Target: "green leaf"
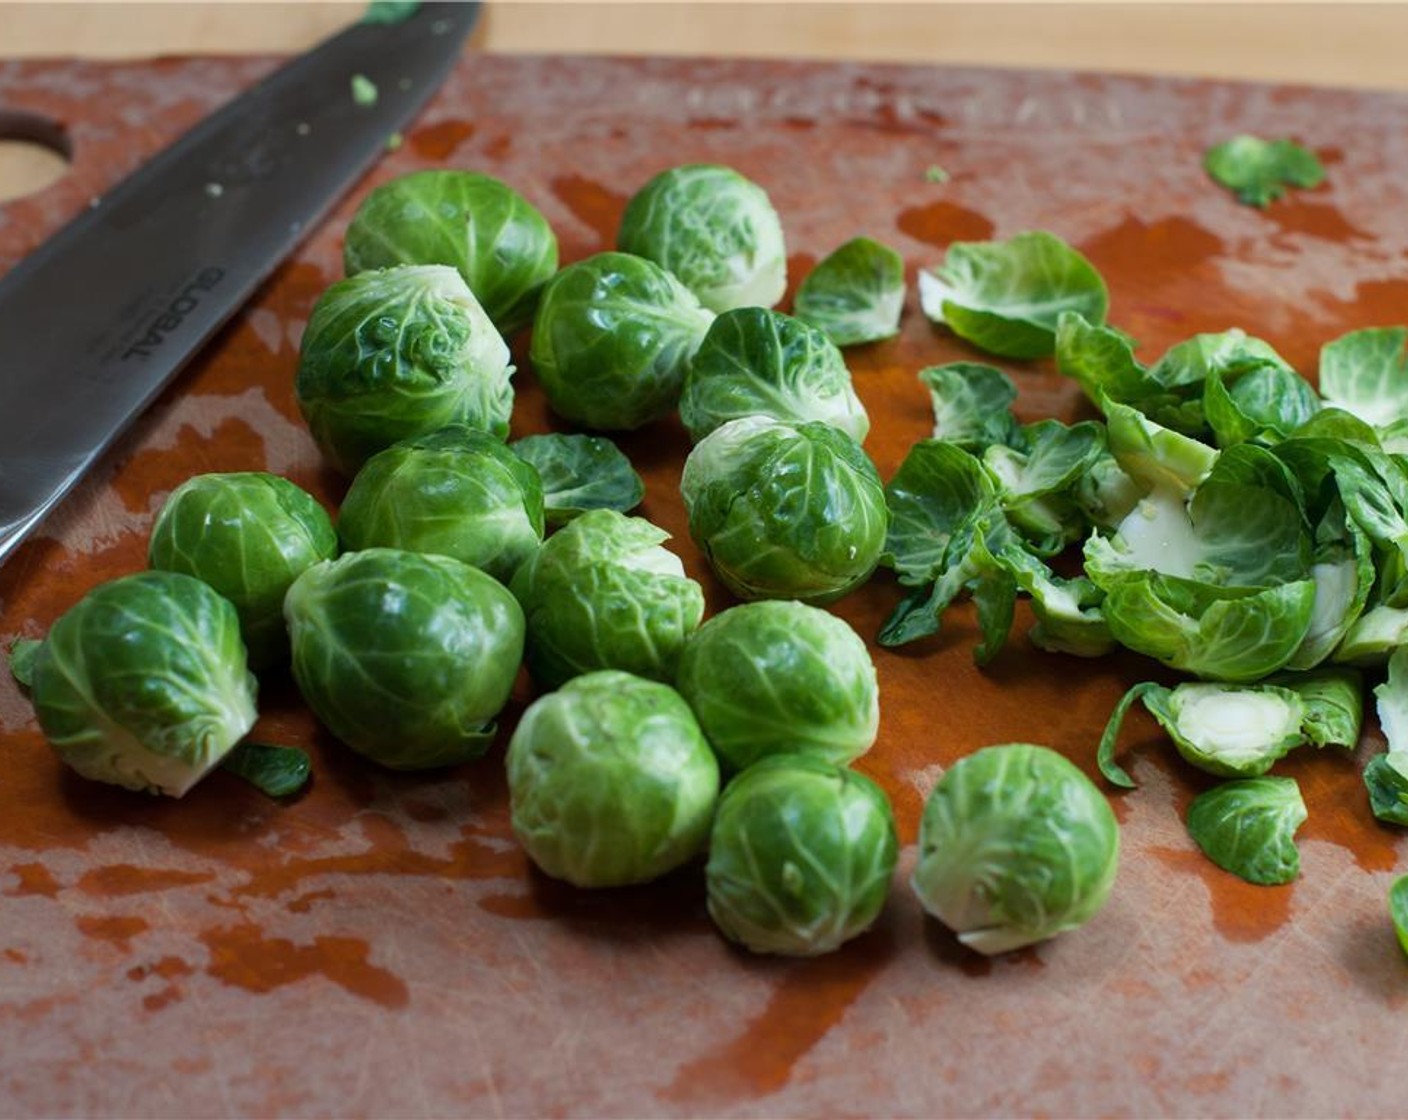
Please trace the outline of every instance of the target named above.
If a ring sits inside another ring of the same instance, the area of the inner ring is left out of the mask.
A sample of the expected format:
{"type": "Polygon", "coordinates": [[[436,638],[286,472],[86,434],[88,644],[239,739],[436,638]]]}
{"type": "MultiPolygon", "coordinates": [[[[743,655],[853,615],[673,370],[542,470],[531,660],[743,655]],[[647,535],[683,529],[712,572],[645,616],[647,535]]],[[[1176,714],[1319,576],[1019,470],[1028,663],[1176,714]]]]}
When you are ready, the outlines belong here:
{"type": "Polygon", "coordinates": [[[1097,766],[1103,776],[1112,784],[1121,788],[1132,789],[1136,787],[1134,780],[1115,760],[1119,732],[1130,707],[1150,694],[1168,690],[1156,682],[1142,682],[1134,685],[1121,697],[1108,720],[1097,749],[1097,766]]]}
{"type": "Polygon", "coordinates": [[[32,688],[35,663],[43,640],[19,638],[13,643],[9,652],[9,667],[12,675],[17,682],[26,689],[32,688]]]}
{"type": "Polygon", "coordinates": [[[1279,885],[1292,882],[1299,875],[1300,859],[1294,840],[1295,832],[1306,819],[1307,811],[1295,779],[1285,777],[1256,777],[1225,783],[1196,797],[1188,809],[1187,827],[1196,844],[1215,864],[1255,885],[1279,885]]]}
{"type": "Polygon", "coordinates": [[[1405,356],[1408,327],[1362,329],[1350,332],[1324,345],[1320,353],[1319,382],[1320,394],[1328,404],[1342,408],[1375,428],[1383,428],[1402,418],[1408,411],[1408,360],[1405,356]]]}
{"type": "Polygon", "coordinates": [[[929,389],[934,416],[933,438],[956,444],[968,451],[980,452],[992,444],[1007,444],[1016,440],[1020,427],[1011,409],[1017,397],[1016,387],[1005,373],[990,365],[968,362],[955,362],[923,369],[918,374],[919,380],[929,389]]]}
{"type": "Polygon", "coordinates": [[[510,449],[537,470],[542,480],[545,519],[550,526],[562,525],[591,509],[608,509],[624,513],[634,509],[644,497],[644,483],[627,458],[612,441],[604,437],[579,434],[550,433],[523,437],[510,445],[510,449]]]}
{"type": "Polygon", "coordinates": [[[309,756],[302,749],[246,741],[236,746],[220,763],[222,768],[231,772],[253,785],[269,796],[277,798],[291,795],[301,790],[310,778],[311,766],[309,756]]]}
{"type": "Polygon", "coordinates": [[[1375,817],[1382,822],[1408,827],[1408,751],[1390,751],[1374,756],[1366,765],[1362,776],[1369,796],[1371,809],[1375,817]]]}
{"type": "Polygon", "coordinates": [[[1144,705],[1169,735],[1182,758],[1197,767],[1217,776],[1247,778],[1263,775],[1285,754],[1306,742],[1302,727],[1305,716],[1305,706],[1295,691],[1263,684],[1241,685],[1186,681],[1172,689],[1146,694],[1144,705]]]}
{"type": "Polygon", "coordinates": [[[1389,656],[1385,680],[1373,689],[1381,729],[1385,737],[1389,752],[1401,752],[1408,758],[1408,646],[1398,646],[1389,656]]]}
{"type": "Polygon", "coordinates": [[[952,243],[940,268],[919,274],[920,299],[925,313],[934,322],[946,324],[955,334],[987,352],[1011,358],[1031,359],[1049,356],[1054,352],[1058,322],[1063,312],[1076,312],[1092,323],[1103,323],[1108,307],[1108,293],[1101,275],[1086,258],[1054,234],[1043,231],[1022,232],[1006,241],[952,243]]]}
{"type": "Polygon", "coordinates": [[[884,490],[890,517],[882,563],[894,569],[902,585],[915,586],[928,584],[951,565],[950,554],[956,536],[970,530],[979,518],[997,508],[995,484],[976,457],[954,444],[939,440],[925,440],[915,443],[884,490]]]}
{"type": "Polygon", "coordinates": [[[1288,139],[1266,140],[1250,135],[1240,135],[1208,149],[1204,157],[1204,168],[1213,180],[1234,193],[1238,200],[1248,205],[1263,208],[1284,194],[1287,187],[1311,188],[1321,184],[1325,175],[1324,168],[1315,153],[1288,139]]]}
{"type": "Polygon", "coordinates": [[[360,22],[370,24],[392,24],[402,22],[414,15],[420,6],[419,0],[370,0],[360,22]]]}
{"type": "Polygon", "coordinates": [[[897,334],[905,293],[903,259],[892,248],[866,237],[858,237],[845,243],[820,261],[800,285],[795,296],[793,312],[797,318],[823,331],[838,346],[848,346],[889,338],[897,334]]]}
{"type": "Polygon", "coordinates": [[[1363,716],[1363,679],[1358,671],[1351,669],[1324,669],[1305,672],[1284,673],[1266,682],[1297,693],[1304,707],[1302,730],[1308,741],[1318,748],[1333,746],[1352,751],[1357,747],[1362,730],[1363,716]]]}
{"type": "Polygon", "coordinates": [[[1404,952],[1408,955],[1408,875],[1399,878],[1391,885],[1388,898],[1390,912],[1395,928],[1398,941],[1404,952]]]}

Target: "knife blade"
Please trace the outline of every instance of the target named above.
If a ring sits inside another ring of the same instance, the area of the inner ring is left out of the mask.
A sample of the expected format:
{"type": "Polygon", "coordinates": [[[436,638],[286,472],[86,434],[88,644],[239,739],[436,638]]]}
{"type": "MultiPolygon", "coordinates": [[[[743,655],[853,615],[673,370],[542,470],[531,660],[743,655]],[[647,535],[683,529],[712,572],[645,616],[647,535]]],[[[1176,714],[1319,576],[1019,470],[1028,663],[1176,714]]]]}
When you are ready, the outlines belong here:
{"type": "Polygon", "coordinates": [[[424,3],[405,20],[356,24],[286,64],[206,118],[120,183],[0,279],[0,564],[6,559],[353,183],[385,150],[388,138],[409,123],[448,74],[479,14],[478,0],[459,3],[424,3]]]}

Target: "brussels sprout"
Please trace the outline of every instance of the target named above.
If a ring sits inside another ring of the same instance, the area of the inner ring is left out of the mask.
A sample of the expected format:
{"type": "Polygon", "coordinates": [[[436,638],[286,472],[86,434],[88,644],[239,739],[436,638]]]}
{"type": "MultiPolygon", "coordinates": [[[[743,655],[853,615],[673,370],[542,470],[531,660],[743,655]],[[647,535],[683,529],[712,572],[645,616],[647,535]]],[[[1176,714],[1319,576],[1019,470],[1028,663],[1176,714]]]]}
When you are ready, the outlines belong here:
{"type": "Polygon", "coordinates": [[[607,887],[640,883],[660,876],[693,858],[705,844],[719,790],[719,768],[687,703],[669,686],[619,671],[607,670],[582,675],[529,705],[507,746],[507,770],[513,829],[532,860],[544,873],[582,887],[607,887]]]}
{"type": "Polygon", "coordinates": [[[356,475],[341,507],[337,528],[345,548],[352,550],[385,547],[451,556],[483,570],[504,584],[542,541],[544,530],[542,486],[536,471],[496,438],[461,425],[401,441],[371,457],[356,475]]]}
{"type": "Polygon", "coordinates": [[[1197,796],[1189,806],[1186,824],[1194,842],[1216,865],[1255,885],[1279,885],[1291,882],[1299,875],[1299,854],[1293,836],[1308,814],[1295,779],[1287,777],[1256,777],[1227,782],[1197,796]]]}
{"type": "Polygon", "coordinates": [[[455,267],[498,330],[507,335],[530,321],[542,287],[558,269],[558,242],[545,217],[515,190],[488,175],[453,169],[428,169],[405,175],[378,186],[365,197],[347,228],[344,245],[344,264],[347,275],[399,265],[442,265],[455,267]]]}
{"type": "Polygon", "coordinates": [[[790,317],[762,308],[739,308],[717,317],[688,367],[679,406],[681,419],[695,443],[727,421],[749,415],[760,415],[791,422],[817,421],[827,423],[861,442],[869,431],[869,419],[856,393],[842,355],[822,332],[790,317]]]}
{"type": "Polygon", "coordinates": [[[962,943],[982,953],[993,954],[1028,945],[1085,924],[1104,905],[1116,877],[1119,847],[1118,826],[1109,804],[1083,772],[1056,751],[1026,743],[986,747],[959,761],[944,773],[927,800],[921,823],[918,860],[911,883],[926,910],[954,931],[962,943]]]}
{"type": "Polygon", "coordinates": [[[647,259],[622,253],[601,253],[563,268],[545,288],[534,323],[530,359],[552,409],[563,418],[597,429],[632,430],[668,414],[678,401],[688,363],[714,318],[675,277],[647,259]]]}
{"type": "Polygon", "coordinates": [[[330,516],[313,497],[285,478],[262,472],[209,473],[193,477],[173,490],[157,515],[149,541],[148,560],[152,569],[179,572],[203,580],[236,607],[251,669],[261,669],[288,660],[288,639],[282,612],[283,599],[291,583],[308,566],[336,556],[338,542],[330,516]]]}
{"type": "Polygon", "coordinates": [[[827,953],[868,929],[883,908],[897,859],[898,844],[891,806],[881,788],[863,775],[814,757],[775,755],[749,767],[729,783],[720,799],[710,836],[706,876],[708,912],[725,936],[755,952],[807,957],[827,953]]]}
{"type": "Polygon", "coordinates": [[[704,551],[720,580],[740,599],[793,598],[815,603],[833,601],[867,580],[884,549],[888,517],[883,487],[873,464],[851,437],[828,425],[815,422],[794,424],[753,416],[730,421],[707,436],[688,455],[680,484],[693,539],[704,551]]]}
{"type": "Polygon", "coordinates": [[[491,576],[451,557],[374,547],[308,568],[291,587],[284,605],[292,642],[292,670],[302,695],[321,722],[352,749],[388,767],[406,770],[452,765],[481,755],[495,734],[494,719],[508,700],[523,653],[524,619],[515,598],[491,576]]]}
{"type": "Polygon", "coordinates": [[[644,519],[604,510],[586,512],[553,535],[515,574],[511,586],[525,612],[527,628],[527,662],[535,680],[543,687],[553,688],[577,675],[599,669],[618,669],[660,681],[673,681],[681,651],[703,616],[704,598],[699,584],[686,576],[678,556],[661,546],[670,535],[644,519]]]}
{"type": "Polygon", "coordinates": [[[624,513],[638,506],[644,497],[644,483],[627,458],[614,443],[604,437],[579,434],[546,433],[524,437],[509,445],[512,451],[537,471],[541,481],[546,522],[550,526],[559,526],[592,509],[609,509],[624,513]]]}
{"type": "Polygon", "coordinates": [[[675,167],[653,177],[627,204],[618,234],[617,249],[652,260],[675,275],[713,312],[748,306],[772,307],[781,299],[786,287],[786,251],[781,223],[764,189],[733,170],[720,165],[698,164],[675,167]]]}
{"type": "Polygon", "coordinates": [[[132,789],[182,796],[219,762],[252,727],[256,718],[256,682],[248,670],[235,607],[202,581],[180,573],[148,570],[98,585],[58,619],[39,648],[33,666],[31,697],[41,729],[61,759],[84,777],[132,789]]]}
{"type": "Polygon", "coordinates": [[[848,623],[818,608],[788,601],[764,601],[734,606],[706,622],[684,646],[676,686],[693,708],[710,743],[727,767],[740,770],[769,755],[799,753],[811,755],[842,765],[869,751],[878,731],[879,710],[876,671],[865,644],[848,623]]]}
{"type": "Polygon", "coordinates": [[[400,440],[460,422],[502,438],[507,435],[513,396],[508,348],[456,270],[443,265],[404,266],[358,274],[334,284],[318,299],[304,333],[295,385],[299,406],[317,444],[339,470],[351,475],[369,456],[400,440]]]}
{"type": "Polygon", "coordinates": [[[794,302],[794,312],[799,319],[822,330],[836,345],[844,347],[889,338],[898,334],[905,293],[904,264],[899,254],[890,247],[866,237],[857,237],[845,243],[821,260],[799,285],[794,302]]]}

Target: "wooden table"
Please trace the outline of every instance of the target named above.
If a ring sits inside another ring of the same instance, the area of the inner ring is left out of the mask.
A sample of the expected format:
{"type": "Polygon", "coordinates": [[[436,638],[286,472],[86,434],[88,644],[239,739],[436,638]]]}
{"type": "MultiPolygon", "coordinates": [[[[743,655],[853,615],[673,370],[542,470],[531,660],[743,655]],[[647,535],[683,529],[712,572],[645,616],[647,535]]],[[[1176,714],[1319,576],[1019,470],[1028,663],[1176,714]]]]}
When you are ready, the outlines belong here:
{"type": "MultiPolygon", "coordinates": [[[[1220,1115],[1401,1115],[1408,976],[1382,901],[1408,842],[1370,817],[1357,770],[1383,740],[1372,725],[1357,756],[1303,753],[1287,761],[1309,804],[1299,882],[1255,889],[1212,867],[1193,847],[1179,818],[1206,779],[1182,764],[1145,718],[1125,731],[1139,790],[1117,796],[1125,856],[1112,902],[1086,929],[992,961],[975,956],[923,914],[906,885],[922,798],[942,767],[985,743],[1046,741],[1093,773],[1094,745],[1115,698],[1154,668],[1130,656],[1087,664],[1033,650],[1023,613],[1008,648],[984,671],[973,666],[973,615],[958,607],[938,640],[876,656],[882,687],[881,741],[860,763],[894,798],[905,855],[883,918],[839,953],[810,961],[760,960],[726,946],[708,924],[697,867],[646,889],[612,893],[572,891],[531,872],[508,827],[501,749],[448,774],[393,775],[356,758],[318,729],[287,683],[264,690],[260,737],[308,746],[317,772],[307,796],[280,806],[218,774],[179,803],[138,798],[69,775],[43,744],[19,689],[0,680],[0,739],[8,750],[0,813],[0,1113],[38,1115],[1220,1115]]],[[[323,466],[291,399],[298,336],[318,293],[339,274],[341,232],[370,183],[435,162],[477,167],[512,181],[546,212],[570,261],[610,245],[625,198],[661,163],[701,157],[731,162],[767,184],[785,220],[793,281],[843,238],[865,231],[899,247],[912,292],[901,337],[847,355],[875,428],[867,446],[885,477],[932,422],[916,369],[977,355],[919,316],[911,281],[951,243],[1050,227],[1080,247],[1111,282],[1113,321],[1140,339],[1147,357],[1195,332],[1242,325],[1309,372],[1322,341],[1355,327],[1402,321],[1408,301],[1404,96],[1037,72],[712,60],[610,59],[504,56],[466,59],[440,99],[54,517],[0,572],[0,644],[40,632],[85,587],[143,564],[145,532],[164,493],[195,471],[267,468],[287,475],[333,506],[346,485],[323,466]],[[1207,143],[1237,129],[1299,135],[1330,159],[1330,182],[1263,213],[1239,206],[1205,179],[1198,162],[1207,143]],[[924,176],[934,162],[954,173],[941,185],[924,176]]],[[[0,270],[162,140],[269,67],[258,57],[112,65],[62,60],[0,65],[0,94],[74,125],[78,154],[69,179],[0,211],[0,270]]],[[[665,526],[716,611],[730,602],[688,541],[677,488],[684,433],[667,421],[621,442],[647,471],[645,515],[665,526]]],[[[1020,384],[1022,417],[1087,415],[1076,388],[1041,362],[1007,365],[1020,384]]],[[[884,576],[834,608],[869,637],[899,597],[884,576]]],[[[517,376],[516,436],[554,423],[527,368],[517,376]]]]}

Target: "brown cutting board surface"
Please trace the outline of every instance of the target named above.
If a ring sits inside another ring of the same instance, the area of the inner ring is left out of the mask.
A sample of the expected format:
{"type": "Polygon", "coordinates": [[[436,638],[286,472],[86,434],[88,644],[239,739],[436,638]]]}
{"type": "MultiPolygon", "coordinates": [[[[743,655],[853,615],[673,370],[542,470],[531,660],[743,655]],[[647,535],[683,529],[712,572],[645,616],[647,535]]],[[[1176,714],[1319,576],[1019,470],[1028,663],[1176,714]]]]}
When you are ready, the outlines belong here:
{"type": "MultiPolygon", "coordinates": [[[[308,745],[317,776],[301,799],[281,805],[218,773],[180,802],[129,794],[72,777],[44,745],[25,699],[7,677],[0,687],[5,766],[0,798],[0,1110],[8,1114],[259,1115],[1401,1115],[1401,1059],[1408,1050],[1408,971],[1386,915],[1385,894],[1408,848],[1370,816],[1358,771],[1382,740],[1372,724],[1356,757],[1306,750],[1277,768],[1299,779],[1311,814],[1300,835],[1303,875],[1291,887],[1253,888],[1211,866],[1187,838],[1181,814],[1206,782],[1139,716],[1125,730],[1137,790],[1112,797],[1123,826],[1123,865],[1109,906],[1083,930],[991,961],[970,953],[923,913],[907,885],[922,798],[945,765],[987,743],[1033,740],[1060,749],[1094,775],[1094,746],[1117,696],[1156,667],[1132,655],[1087,662],[1034,650],[1023,611],[1009,645],[985,671],[973,666],[974,619],[958,606],[938,638],[877,656],[883,708],[880,742],[858,765],[892,794],[905,848],[888,907],[874,929],[835,954],[809,961],[758,959],[727,946],[708,922],[697,865],[647,888],[591,893],[534,874],[509,831],[501,740],[482,761],[447,773],[392,774],[360,760],[318,730],[288,683],[265,682],[258,738],[308,745]]],[[[426,165],[475,167],[511,182],[548,215],[569,261],[610,246],[624,201],[653,172],[680,161],[726,161],[766,186],[785,221],[794,283],[825,252],[860,232],[897,246],[912,276],[954,242],[1049,228],[1084,250],[1111,283],[1112,321],[1138,338],[1145,358],[1196,332],[1243,326],[1312,375],[1321,343],[1349,329],[1408,320],[1408,100],[1401,96],[1066,74],[751,62],[469,57],[420,121],[0,574],[0,642],[39,634],[92,584],[142,566],[151,518],[170,489],[195,472],[265,468],[288,475],[334,508],[345,484],[325,470],[293,404],[298,339],[314,299],[339,273],[342,229],[371,184],[426,165]],[[1328,184],[1256,212],[1209,183],[1199,165],[1206,146],[1241,131],[1300,138],[1327,159],[1328,184]]],[[[0,103],[62,122],[76,146],[73,174],[43,194],[0,207],[0,271],[142,159],[272,62],[189,59],[118,65],[61,61],[0,64],[0,103]]],[[[919,368],[978,355],[921,316],[912,288],[901,337],[847,354],[874,425],[868,448],[885,478],[932,422],[919,368]]],[[[621,439],[648,481],[643,514],[665,526],[716,611],[729,604],[689,541],[676,486],[688,441],[673,420],[621,439]]],[[[1089,416],[1077,390],[1043,362],[1011,365],[1023,419],[1089,416]]],[[[833,608],[869,637],[901,596],[884,575],[833,608]]],[[[516,436],[552,425],[518,339],[516,436]]],[[[504,729],[532,694],[520,685],[504,729]]]]}

